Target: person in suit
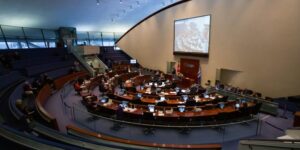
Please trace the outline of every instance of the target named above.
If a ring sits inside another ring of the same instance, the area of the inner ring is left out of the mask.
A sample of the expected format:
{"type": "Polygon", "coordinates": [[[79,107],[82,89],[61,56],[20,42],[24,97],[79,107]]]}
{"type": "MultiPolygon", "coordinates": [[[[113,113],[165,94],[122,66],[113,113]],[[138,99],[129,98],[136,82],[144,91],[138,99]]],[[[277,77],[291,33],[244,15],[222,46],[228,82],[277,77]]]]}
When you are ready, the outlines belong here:
{"type": "Polygon", "coordinates": [[[116,111],[116,119],[121,120],[123,119],[124,113],[123,107],[120,105],[119,105],[116,111]]]}

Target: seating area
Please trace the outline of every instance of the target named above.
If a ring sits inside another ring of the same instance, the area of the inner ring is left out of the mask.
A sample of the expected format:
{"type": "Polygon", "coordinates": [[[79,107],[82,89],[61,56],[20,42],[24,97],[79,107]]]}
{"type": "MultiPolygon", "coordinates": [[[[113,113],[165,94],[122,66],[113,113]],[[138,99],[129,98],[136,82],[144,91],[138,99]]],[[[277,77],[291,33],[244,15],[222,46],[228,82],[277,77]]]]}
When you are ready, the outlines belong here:
{"type": "Polygon", "coordinates": [[[0,78],[0,89],[1,91],[6,87],[13,83],[18,81],[19,80],[23,77],[20,72],[16,71],[12,71],[6,74],[1,75],[0,78]]]}
{"type": "Polygon", "coordinates": [[[131,58],[130,56],[129,56],[121,50],[114,50],[114,47],[100,47],[100,55],[98,56],[105,64],[111,68],[112,66],[112,64],[125,63],[127,63],[128,64],[131,58]]]}

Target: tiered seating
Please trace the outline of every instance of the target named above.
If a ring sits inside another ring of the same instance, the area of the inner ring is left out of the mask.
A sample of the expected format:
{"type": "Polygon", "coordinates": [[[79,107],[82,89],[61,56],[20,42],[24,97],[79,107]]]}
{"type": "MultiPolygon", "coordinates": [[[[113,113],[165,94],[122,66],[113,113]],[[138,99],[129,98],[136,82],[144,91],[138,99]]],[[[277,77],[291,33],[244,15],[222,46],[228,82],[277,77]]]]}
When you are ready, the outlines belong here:
{"type": "MultiPolygon", "coordinates": [[[[0,76],[0,101],[1,105],[0,122],[0,144],[6,143],[6,148],[21,149],[85,149],[94,149],[101,148],[100,145],[96,145],[92,143],[86,142],[82,142],[81,139],[72,137],[58,133],[57,131],[55,135],[46,135],[47,139],[39,135],[40,132],[32,134],[30,132],[26,131],[28,127],[23,119],[26,118],[27,122],[31,124],[25,114],[20,110],[16,106],[16,100],[22,98],[23,90],[23,83],[25,79],[20,72],[16,71],[12,71],[8,73],[0,76]],[[7,125],[3,125],[4,122],[7,125]],[[52,137],[52,140],[48,139],[52,137]],[[57,137],[59,139],[57,142],[57,137]],[[56,141],[51,141],[54,139],[56,141]]],[[[37,99],[40,107],[37,107],[39,112],[43,112],[43,118],[51,124],[54,124],[51,127],[57,128],[56,122],[54,118],[44,110],[42,106],[46,102],[45,100],[50,96],[51,92],[50,87],[46,84],[40,91],[37,96],[37,99]]],[[[68,73],[69,68],[63,68],[48,72],[49,77],[54,78],[59,77],[68,73]]],[[[65,78],[61,78],[55,81],[55,85],[59,88],[66,82],[70,80],[65,78]]],[[[20,59],[24,62],[30,62],[29,59],[25,61],[24,56],[28,56],[32,55],[28,52],[24,52],[26,55],[22,55],[23,59],[20,59]]],[[[76,78],[78,74],[74,73],[76,74],[71,75],[71,79],[76,78]]],[[[35,128],[35,131],[42,131],[41,128],[35,128]]],[[[47,61],[39,59],[47,64],[47,61]]],[[[110,149],[108,148],[102,146],[103,149],[110,149]]],[[[34,63],[37,65],[40,63],[34,63]]]]}
{"type": "Polygon", "coordinates": [[[19,84],[19,85],[15,87],[15,88],[12,92],[9,98],[9,108],[12,113],[17,120],[20,120],[23,116],[24,118],[24,113],[19,109],[17,108],[16,103],[17,100],[22,98],[23,90],[23,84],[19,84]]]}
{"type": "Polygon", "coordinates": [[[120,50],[117,51],[113,49],[115,48],[113,47],[101,47],[100,50],[101,51],[99,57],[106,65],[111,66],[108,64],[108,60],[109,60],[112,62],[110,63],[119,62],[129,63],[129,62],[131,58],[131,57],[127,55],[127,54],[120,50]]]}
{"type": "Polygon", "coordinates": [[[2,64],[0,64],[0,76],[5,74],[6,69],[4,68],[2,64]]]}
{"type": "Polygon", "coordinates": [[[21,74],[17,71],[12,71],[12,72],[5,74],[1,76],[0,77],[0,82],[1,80],[0,85],[0,90],[1,90],[6,87],[13,83],[18,81],[22,78],[21,74]]]}
{"type": "MultiPolygon", "coordinates": [[[[17,50],[15,51],[19,53],[20,59],[16,60],[12,62],[13,69],[21,70],[25,70],[26,75],[31,76],[40,75],[38,74],[50,72],[53,73],[53,71],[62,69],[64,73],[66,69],[68,71],[73,64],[74,58],[72,55],[68,54],[66,49],[62,49],[56,48],[58,49],[53,48],[55,49],[42,49],[22,50],[17,50]]],[[[58,76],[60,75],[58,72],[58,76]]]]}
{"type": "Polygon", "coordinates": [[[68,67],[72,66],[73,62],[71,61],[67,61],[63,62],[54,62],[40,65],[30,66],[32,67],[27,67],[25,68],[26,72],[27,75],[30,76],[36,75],[50,71],[52,71],[56,69],[64,68],[68,68],[68,67]]]}

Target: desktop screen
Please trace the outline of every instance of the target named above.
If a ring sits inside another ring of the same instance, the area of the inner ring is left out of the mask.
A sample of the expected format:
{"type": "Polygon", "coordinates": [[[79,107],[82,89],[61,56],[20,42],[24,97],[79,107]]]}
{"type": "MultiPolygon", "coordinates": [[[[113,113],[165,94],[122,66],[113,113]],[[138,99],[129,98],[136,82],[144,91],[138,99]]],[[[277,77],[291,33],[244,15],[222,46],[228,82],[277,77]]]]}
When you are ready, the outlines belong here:
{"type": "Polygon", "coordinates": [[[182,95],[183,100],[186,101],[188,100],[188,95],[182,95]]]}
{"type": "Polygon", "coordinates": [[[154,112],[155,108],[154,110],[155,106],[156,105],[153,105],[149,104],[148,107],[149,112],[154,112]]]}
{"type": "Polygon", "coordinates": [[[141,98],[143,96],[141,95],[143,94],[139,93],[138,92],[137,97],[141,98]]]}
{"type": "Polygon", "coordinates": [[[99,100],[103,103],[104,103],[108,102],[108,97],[103,97],[99,100]]]}
{"type": "Polygon", "coordinates": [[[137,62],[137,60],[135,59],[131,59],[130,62],[130,64],[136,64],[137,62]]]}
{"type": "Polygon", "coordinates": [[[179,112],[184,112],[185,110],[185,105],[178,105],[178,108],[179,112]]]}

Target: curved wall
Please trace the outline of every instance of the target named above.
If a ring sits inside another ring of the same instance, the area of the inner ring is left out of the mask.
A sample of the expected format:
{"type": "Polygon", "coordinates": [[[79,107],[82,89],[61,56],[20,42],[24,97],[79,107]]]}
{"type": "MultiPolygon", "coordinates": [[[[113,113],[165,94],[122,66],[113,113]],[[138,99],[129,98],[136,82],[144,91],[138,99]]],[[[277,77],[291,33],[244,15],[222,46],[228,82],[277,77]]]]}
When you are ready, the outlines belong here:
{"type": "Polygon", "coordinates": [[[167,61],[177,61],[184,56],[173,56],[173,20],[211,14],[211,32],[210,51],[209,58],[191,57],[200,60],[202,72],[202,83],[207,80],[214,80],[218,77],[216,70],[221,68],[240,71],[231,81],[234,86],[238,86],[242,88],[249,88],[260,92],[264,95],[274,97],[296,95],[300,94],[300,25],[300,0],[197,0],[193,0],[170,8],[155,15],[142,23],[132,30],[117,43],[126,53],[138,60],[141,65],[154,69],[167,70],[167,61]]]}

